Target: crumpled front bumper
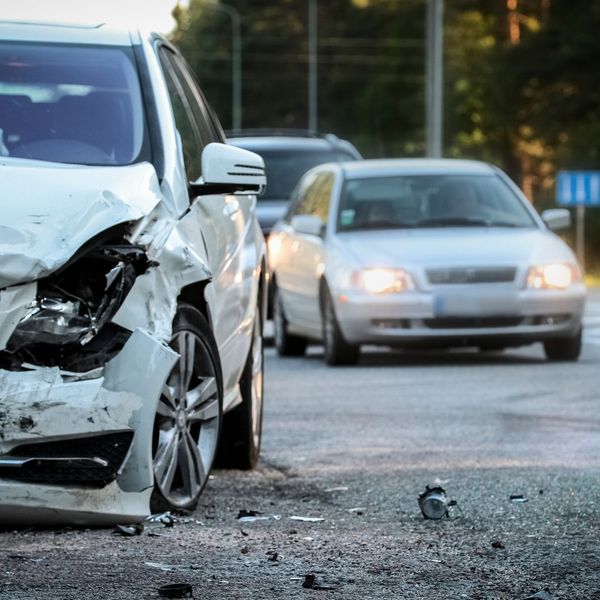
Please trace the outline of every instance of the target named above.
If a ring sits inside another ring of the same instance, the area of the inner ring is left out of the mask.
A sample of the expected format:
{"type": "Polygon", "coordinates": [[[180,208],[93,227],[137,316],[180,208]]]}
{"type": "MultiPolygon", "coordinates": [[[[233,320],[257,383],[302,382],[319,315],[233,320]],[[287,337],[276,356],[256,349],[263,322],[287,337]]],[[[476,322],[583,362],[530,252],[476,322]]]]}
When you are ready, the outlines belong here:
{"type": "Polygon", "coordinates": [[[106,364],[102,371],[86,375],[61,372],[58,368],[39,368],[24,372],[0,371],[0,458],[8,455],[20,446],[57,441],[92,438],[103,434],[133,431],[133,439],[115,480],[103,487],[91,487],[79,484],[65,484],[31,483],[0,476],[0,524],[38,524],[102,525],[140,520],[149,514],[149,502],[153,484],[152,459],[152,434],[157,404],[164,384],[178,357],[177,353],[138,328],[132,334],[119,354],[106,364]]]}

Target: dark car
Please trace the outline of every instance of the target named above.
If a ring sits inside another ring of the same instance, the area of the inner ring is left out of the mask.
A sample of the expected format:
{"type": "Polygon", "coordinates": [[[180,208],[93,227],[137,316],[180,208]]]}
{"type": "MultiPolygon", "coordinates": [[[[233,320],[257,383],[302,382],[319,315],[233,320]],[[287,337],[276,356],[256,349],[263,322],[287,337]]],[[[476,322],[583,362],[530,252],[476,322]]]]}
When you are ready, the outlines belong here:
{"type": "Polygon", "coordinates": [[[362,159],[361,155],[351,143],[332,134],[319,135],[304,131],[292,130],[243,130],[227,132],[228,143],[244,149],[250,150],[262,156],[265,162],[268,183],[265,192],[259,197],[256,212],[258,220],[266,237],[275,223],[284,216],[292,191],[303,174],[319,164],[362,159]]]}

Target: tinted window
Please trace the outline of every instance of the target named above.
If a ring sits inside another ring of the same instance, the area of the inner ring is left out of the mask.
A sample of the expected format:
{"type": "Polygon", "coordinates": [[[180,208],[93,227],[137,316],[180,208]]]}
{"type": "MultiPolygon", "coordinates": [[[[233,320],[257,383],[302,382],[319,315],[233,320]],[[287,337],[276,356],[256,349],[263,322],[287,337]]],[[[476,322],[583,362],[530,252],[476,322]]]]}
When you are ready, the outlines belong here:
{"type": "Polygon", "coordinates": [[[172,64],[173,52],[162,46],[159,50],[159,56],[171,101],[176,127],[181,139],[186,174],[189,181],[196,181],[201,175],[201,155],[204,145],[208,142],[203,141],[196,122],[188,99],[185,94],[178,76],[172,64]]]}
{"type": "Polygon", "coordinates": [[[338,230],[403,228],[407,227],[442,227],[483,226],[534,227],[535,223],[531,215],[518,197],[501,178],[495,175],[486,176],[440,175],[409,175],[403,176],[347,180],[345,184],[340,203],[338,215],[338,230]]]}
{"type": "Polygon", "coordinates": [[[278,200],[288,200],[294,188],[303,174],[317,165],[329,162],[340,162],[350,160],[355,160],[353,156],[342,151],[326,150],[317,151],[308,149],[280,150],[258,150],[239,144],[244,147],[259,153],[265,161],[267,184],[264,194],[259,197],[259,201],[278,200]]]}
{"type": "Polygon", "coordinates": [[[127,48],[50,44],[0,43],[0,155],[65,163],[101,165],[123,165],[142,160],[149,160],[149,151],[145,144],[146,130],[141,92],[132,50],[127,48]]]}

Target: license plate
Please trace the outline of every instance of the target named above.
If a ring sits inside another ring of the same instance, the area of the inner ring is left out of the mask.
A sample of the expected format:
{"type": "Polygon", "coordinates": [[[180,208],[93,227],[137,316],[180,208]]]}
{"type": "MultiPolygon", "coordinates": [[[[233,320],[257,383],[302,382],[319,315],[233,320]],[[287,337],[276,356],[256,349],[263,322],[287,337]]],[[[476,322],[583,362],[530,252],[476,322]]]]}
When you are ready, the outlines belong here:
{"type": "Polygon", "coordinates": [[[434,297],[433,309],[435,317],[452,316],[512,315],[517,312],[517,302],[516,297],[512,294],[483,294],[479,293],[475,294],[463,293],[437,293],[434,297]]]}

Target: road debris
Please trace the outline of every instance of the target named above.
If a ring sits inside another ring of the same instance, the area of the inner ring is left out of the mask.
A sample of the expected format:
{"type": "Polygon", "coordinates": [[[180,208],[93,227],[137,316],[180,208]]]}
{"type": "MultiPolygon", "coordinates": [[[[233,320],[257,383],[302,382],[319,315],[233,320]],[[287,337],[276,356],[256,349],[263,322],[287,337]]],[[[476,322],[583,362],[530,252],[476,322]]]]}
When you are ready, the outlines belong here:
{"type": "Polygon", "coordinates": [[[530,500],[521,494],[515,494],[510,496],[509,498],[512,503],[524,503],[529,501],[530,500]]]}
{"type": "Polygon", "coordinates": [[[143,522],[150,523],[158,523],[162,524],[166,527],[174,527],[175,523],[180,522],[180,520],[167,511],[167,512],[151,515],[146,518],[143,522]]]}
{"type": "Polygon", "coordinates": [[[160,596],[170,598],[193,598],[193,589],[191,584],[185,583],[175,583],[173,584],[167,584],[162,586],[158,588],[158,592],[160,596]]]}
{"type": "Polygon", "coordinates": [[[339,492],[348,491],[349,488],[346,486],[338,486],[336,487],[332,487],[325,490],[326,494],[327,493],[339,492]]]}
{"type": "Polygon", "coordinates": [[[554,600],[553,596],[546,590],[544,590],[536,593],[532,595],[527,597],[525,600],[554,600]]]}
{"type": "Polygon", "coordinates": [[[303,588],[317,590],[334,590],[335,586],[330,585],[322,583],[318,580],[314,574],[306,574],[303,581],[302,586],[303,588]]]}
{"type": "Polygon", "coordinates": [[[448,516],[448,502],[445,490],[440,486],[431,486],[427,485],[424,492],[419,495],[418,500],[420,508],[424,518],[427,519],[438,520],[448,516]]]}
{"type": "Polygon", "coordinates": [[[118,534],[124,536],[136,536],[141,535],[144,530],[144,526],[141,524],[133,524],[131,525],[116,525],[113,530],[113,534],[118,534]]]}
{"type": "Polygon", "coordinates": [[[162,563],[147,561],[145,561],[144,564],[149,567],[159,569],[165,572],[170,572],[178,570],[180,567],[176,565],[173,565],[162,563]]]}
{"type": "Polygon", "coordinates": [[[367,510],[366,507],[355,507],[353,508],[347,509],[349,513],[354,513],[358,515],[363,515],[366,511],[367,510]]]}
{"type": "Polygon", "coordinates": [[[258,511],[250,510],[246,510],[244,509],[239,511],[237,518],[240,522],[251,522],[267,520],[280,520],[282,516],[278,515],[265,515],[258,511]]]}
{"type": "Polygon", "coordinates": [[[250,551],[248,546],[243,546],[240,550],[241,554],[248,554],[250,551]]]}
{"type": "Polygon", "coordinates": [[[494,540],[496,541],[492,541],[491,544],[492,548],[499,549],[505,549],[505,546],[502,541],[498,540],[494,540]]]}
{"type": "Polygon", "coordinates": [[[325,521],[325,519],[320,517],[315,517],[295,516],[290,516],[289,519],[294,521],[307,522],[314,523],[321,522],[325,521]]]}
{"type": "Polygon", "coordinates": [[[277,551],[276,551],[271,550],[266,552],[267,557],[270,562],[279,562],[279,556],[277,551]]]}

